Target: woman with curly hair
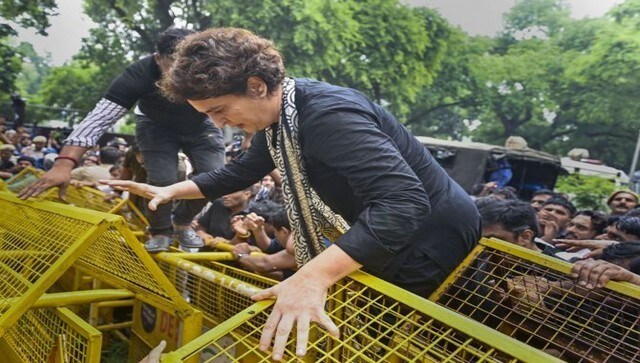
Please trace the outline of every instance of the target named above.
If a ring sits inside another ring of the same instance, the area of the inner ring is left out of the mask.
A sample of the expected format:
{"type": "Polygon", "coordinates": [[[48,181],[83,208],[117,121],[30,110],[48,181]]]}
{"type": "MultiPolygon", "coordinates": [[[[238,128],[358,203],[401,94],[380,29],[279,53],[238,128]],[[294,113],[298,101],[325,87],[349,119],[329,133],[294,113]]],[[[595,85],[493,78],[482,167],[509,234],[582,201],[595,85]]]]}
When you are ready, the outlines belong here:
{"type": "Polygon", "coordinates": [[[214,28],[189,36],[178,47],[173,65],[162,80],[161,87],[166,96],[175,101],[187,101],[196,109],[210,116],[218,127],[233,126],[255,134],[252,145],[243,156],[214,172],[197,176],[191,180],[162,188],[129,182],[113,181],[108,184],[151,198],[150,208],[174,199],[203,198],[213,199],[253,184],[276,167],[282,175],[285,204],[294,236],[295,256],[299,269],[292,277],[253,297],[258,300],[276,297],[276,303],[263,331],[260,348],[267,351],[274,337],[272,358],[281,360],[290,331],[297,324],[297,355],[305,355],[310,322],[316,321],[336,337],[340,332],[324,311],[327,290],[340,279],[359,268],[420,295],[427,297],[464,258],[478,241],[480,226],[478,213],[470,198],[445,172],[428,152],[391,114],[358,91],[313,80],[286,77],[282,58],[272,42],[243,29],[214,28]]]}

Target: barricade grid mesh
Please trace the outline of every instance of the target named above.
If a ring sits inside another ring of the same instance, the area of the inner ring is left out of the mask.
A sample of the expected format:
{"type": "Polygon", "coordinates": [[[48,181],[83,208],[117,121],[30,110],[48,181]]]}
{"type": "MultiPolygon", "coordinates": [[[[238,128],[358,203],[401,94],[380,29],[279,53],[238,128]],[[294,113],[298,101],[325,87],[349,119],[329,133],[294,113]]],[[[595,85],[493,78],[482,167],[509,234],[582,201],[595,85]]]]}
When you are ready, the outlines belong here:
{"type": "Polygon", "coordinates": [[[29,167],[25,168],[19,173],[15,175],[6,181],[6,188],[12,192],[17,194],[23,189],[39,179],[44,172],[38,170],[34,168],[29,167]]]}
{"type": "MultiPolygon", "coordinates": [[[[332,289],[327,304],[327,309],[330,316],[340,329],[341,335],[340,340],[329,337],[325,330],[315,325],[310,328],[310,340],[305,360],[323,362],[471,362],[514,362],[518,360],[499,350],[499,340],[490,346],[448,325],[416,310],[390,297],[383,295],[364,285],[346,277],[332,289]]],[[[215,341],[202,349],[182,357],[184,359],[199,356],[200,362],[240,361],[255,362],[271,362],[269,355],[258,350],[259,339],[270,309],[251,314],[239,325],[226,331],[214,327],[215,341]]],[[[300,360],[295,354],[295,339],[291,335],[283,358],[284,362],[296,362],[300,360]]]]}
{"type": "Polygon", "coordinates": [[[100,271],[106,271],[108,275],[131,284],[133,288],[137,287],[168,299],[169,295],[158,282],[158,278],[152,274],[141,259],[131,247],[128,243],[140,243],[129,233],[124,235],[122,229],[112,225],[106,231],[102,233],[83,255],[79,262],[90,266],[84,270],[90,274],[100,271]]]}
{"type": "MultiPolygon", "coordinates": [[[[144,231],[149,223],[144,219],[139,211],[132,203],[128,202],[123,203],[121,198],[106,199],[106,194],[99,190],[88,187],[79,187],[69,186],[66,191],[65,197],[65,201],[61,201],[58,196],[58,188],[53,188],[47,191],[39,197],[42,200],[48,200],[56,202],[62,202],[82,208],[121,215],[125,219],[132,231],[144,231]],[[119,205],[121,206],[114,210],[119,205]]],[[[34,182],[43,175],[42,171],[31,168],[26,168],[18,174],[7,181],[7,188],[14,193],[18,193],[27,186],[34,182]]]]}
{"type": "MultiPolygon", "coordinates": [[[[8,346],[25,362],[46,362],[59,353],[65,357],[65,362],[72,363],[80,363],[89,362],[89,349],[100,351],[101,340],[97,340],[94,344],[87,332],[78,330],[64,320],[61,314],[72,314],[68,309],[42,308],[27,311],[7,332],[3,337],[8,346]],[[63,344],[59,345],[60,340],[63,344]]],[[[87,330],[92,328],[87,324],[87,330]]]]}
{"type": "MultiPolygon", "coordinates": [[[[38,209],[32,208],[20,202],[11,202],[6,199],[0,199],[0,261],[0,323],[7,318],[5,313],[11,301],[5,298],[21,298],[44,274],[57,272],[49,270],[69,248],[73,244],[79,242],[94,225],[85,221],[38,209]]],[[[47,286],[43,286],[39,294],[43,293],[47,286]]],[[[28,304],[23,310],[27,310],[28,304]]]]}
{"type": "MultiPolygon", "coordinates": [[[[220,323],[232,317],[253,303],[251,299],[232,290],[193,274],[162,261],[157,261],[158,265],[180,293],[194,307],[202,312],[206,318],[216,323],[220,323]]],[[[223,264],[214,262],[210,263],[204,263],[204,267],[261,288],[266,288],[275,285],[277,281],[223,264]]]]}
{"type": "MultiPolygon", "coordinates": [[[[136,231],[144,231],[149,224],[140,217],[141,214],[133,204],[129,202],[122,204],[119,208],[114,210],[122,201],[120,198],[106,199],[106,194],[99,190],[88,187],[77,187],[69,186],[66,193],[65,198],[66,202],[72,205],[83,208],[121,215],[127,222],[131,230],[136,231]]],[[[55,193],[47,193],[45,199],[59,202],[58,194],[56,189],[55,193]]]]}
{"type": "Polygon", "coordinates": [[[479,321],[484,324],[562,359],[573,362],[629,362],[640,361],[640,296],[630,296],[608,289],[587,290],[576,285],[571,277],[542,264],[485,246],[479,246],[477,256],[454,278],[453,283],[435,300],[440,304],[479,321]]]}

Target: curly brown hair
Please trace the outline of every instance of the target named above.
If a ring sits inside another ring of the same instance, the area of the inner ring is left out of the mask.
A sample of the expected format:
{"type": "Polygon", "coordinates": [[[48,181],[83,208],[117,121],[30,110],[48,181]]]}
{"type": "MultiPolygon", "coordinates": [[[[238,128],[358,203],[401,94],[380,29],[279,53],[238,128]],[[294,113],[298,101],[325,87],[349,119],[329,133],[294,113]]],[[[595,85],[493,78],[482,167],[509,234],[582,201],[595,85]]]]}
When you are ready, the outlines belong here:
{"type": "Polygon", "coordinates": [[[236,28],[211,28],[204,31],[187,36],[177,47],[174,57],[174,62],[169,71],[165,73],[159,85],[165,97],[175,102],[184,102],[189,99],[194,100],[199,100],[231,94],[246,94],[248,77],[257,76],[265,82],[270,93],[277,89],[285,77],[285,71],[282,57],[272,42],[256,35],[248,30],[236,28]]]}

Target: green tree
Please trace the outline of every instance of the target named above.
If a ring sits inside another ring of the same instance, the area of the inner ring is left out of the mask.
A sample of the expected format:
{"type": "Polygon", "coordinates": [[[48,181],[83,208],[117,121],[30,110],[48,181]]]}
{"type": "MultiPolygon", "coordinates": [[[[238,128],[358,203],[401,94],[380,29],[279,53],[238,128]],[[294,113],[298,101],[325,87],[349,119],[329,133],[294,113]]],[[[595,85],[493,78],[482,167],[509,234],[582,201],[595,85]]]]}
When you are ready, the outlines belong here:
{"type": "Polygon", "coordinates": [[[406,124],[415,135],[426,135],[434,137],[460,139],[469,135],[469,122],[478,118],[478,113],[483,100],[484,84],[480,83],[472,69],[472,62],[487,51],[492,43],[490,39],[485,37],[470,37],[459,29],[451,28],[448,35],[439,39],[445,42],[446,48],[441,65],[432,84],[425,87],[421,90],[417,99],[410,107],[411,111],[408,117],[406,124]]]}
{"type": "Polygon", "coordinates": [[[439,67],[444,49],[442,39],[448,24],[432,10],[411,8],[400,4],[397,0],[375,0],[364,2],[355,0],[335,1],[313,0],[253,0],[240,2],[229,0],[211,2],[182,0],[178,1],[149,0],[143,1],[111,1],[84,0],[87,13],[99,26],[85,42],[82,58],[92,61],[107,73],[118,68],[107,62],[123,62],[152,51],[156,33],[173,24],[188,25],[198,30],[211,26],[229,26],[244,27],[275,41],[283,53],[289,73],[296,76],[312,77],[361,90],[376,100],[385,104],[402,117],[408,113],[409,106],[424,86],[432,82],[439,67]],[[112,50],[116,55],[108,56],[112,50]]]}
{"type": "Polygon", "coordinates": [[[22,94],[33,95],[37,92],[43,79],[47,77],[51,69],[51,60],[49,55],[43,57],[37,54],[31,43],[21,42],[16,48],[19,53],[23,58],[23,62],[22,67],[16,82],[16,87],[22,94]]]}
{"type": "Polygon", "coordinates": [[[38,92],[33,99],[33,103],[45,105],[49,107],[74,110],[63,115],[45,115],[49,118],[65,118],[72,121],[79,121],[88,111],[92,109],[101,96],[103,89],[101,89],[92,81],[100,70],[97,66],[88,66],[80,62],[76,61],[62,66],[53,68],[49,76],[44,79],[38,92]]]}
{"type": "Polygon", "coordinates": [[[0,100],[7,99],[10,92],[14,90],[14,85],[21,68],[22,61],[11,41],[17,35],[16,31],[3,19],[9,19],[25,28],[34,28],[40,35],[47,35],[46,29],[50,26],[49,17],[55,15],[56,4],[55,0],[23,0],[21,1],[4,1],[0,2],[0,100]]]}
{"type": "Polygon", "coordinates": [[[575,131],[568,139],[573,143],[579,143],[590,150],[592,155],[618,168],[627,168],[632,157],[640,123],[639,117],[640,107],[635,97],[640,91],[640,40],[637,35],[640,28],[640,0],[629,0],[610,11],[607,17],[612,20],[605,23],[594,32],[589,48],[580,52],[572,52],[572,56],[567,62],[565,75],[568,85],[580,93],[572,92],[572,114],[575,120],[573,127],[575,131]]]}
{"type": "Polygon", "coordinates": [[[564,193],[570,196],[573,203],[579,209],[584,209],[607,210],[606,200],[609,195],[615,190],[616,186],[614,181],[594,176],[587,176],[576,174],[565,176],[558,178],[555,190],[559,192],[564,193]]]}

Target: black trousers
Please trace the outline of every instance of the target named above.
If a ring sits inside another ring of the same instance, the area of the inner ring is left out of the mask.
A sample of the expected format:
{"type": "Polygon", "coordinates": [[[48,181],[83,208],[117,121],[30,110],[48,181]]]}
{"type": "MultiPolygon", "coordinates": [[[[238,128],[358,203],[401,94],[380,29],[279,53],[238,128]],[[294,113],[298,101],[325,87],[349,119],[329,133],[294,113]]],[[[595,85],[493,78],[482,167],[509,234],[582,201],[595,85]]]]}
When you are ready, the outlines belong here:
{"type": "MultiPolygon", "coordinates": [[[[212,171],[224,165],[224,144],[222,132],[208,119],[195,129],[181,130],[177,127],[171,128],[146,116],[136,115],[137,120],[136,129],[136,139],[144,159],[144,166],[147,172],[147,182],[152,185],[159,186],[167,186],[178,182],[178,154],[180,150],[188,156],[194,168],[194,174],[212,171]]],[[[178,225],[189,225],[196,214],[207,204],[205,199],[176,201],[172,216],[172,203],[159,205],[156,211],[147,210],[146,215],[150,224],[149,230],[151,234],[170,234],[173,228],[172,222],[178,225]]],[[[178,126],[181,120],[176,120],[178,126]]]]}

